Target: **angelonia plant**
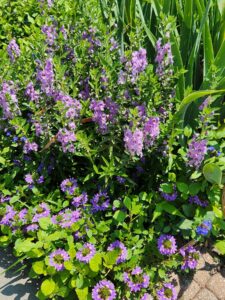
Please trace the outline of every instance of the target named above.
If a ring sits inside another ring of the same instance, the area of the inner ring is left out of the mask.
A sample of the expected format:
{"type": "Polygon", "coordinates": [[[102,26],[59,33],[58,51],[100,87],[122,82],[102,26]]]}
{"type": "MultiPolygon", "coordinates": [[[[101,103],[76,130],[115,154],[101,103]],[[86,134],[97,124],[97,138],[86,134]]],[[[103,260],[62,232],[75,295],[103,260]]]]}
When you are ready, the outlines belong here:
{"type": "Polygon", "coordinates": [[[13,245],[15,256],[30,268],[29,277],[41,279],[37,295],[39,299],[74,299],[85,300],[140,299],[176,300],[178,296],[175,282],[171,280],[171,272],[193,272],[197,265],[202,245],[209,239],[219,253],[224,254],[224,241],[225,225],[221,203],[222,173],[224,169],[224,131],[219,113],[220,103],[217,96],[196,97],[198,109],[195,125],[181,124],[180,103],[175,95],[180,70],[174,67],[176,57],[172,50],[169,30],[161,34],[156,42],[154,56],[149,55],[144,43],[145,33],[139,28],[129,34],[132,43],[127,43],[123,50],[117,39],[117,24],[104,25],[97,2],[83,3],[71,1],[33,1],[27,8],[31,15],[28,19],[29,27],[23,36],[17,28],[8,35],[0,53],[1,58],[0,115],[0,247],[13,245]]]}

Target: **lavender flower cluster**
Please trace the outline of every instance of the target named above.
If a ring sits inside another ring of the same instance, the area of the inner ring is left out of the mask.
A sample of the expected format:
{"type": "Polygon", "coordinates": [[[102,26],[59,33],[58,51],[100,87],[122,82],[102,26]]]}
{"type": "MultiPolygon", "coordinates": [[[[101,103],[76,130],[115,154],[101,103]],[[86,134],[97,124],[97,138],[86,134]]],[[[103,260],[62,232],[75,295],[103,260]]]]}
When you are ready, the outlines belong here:
{"type": "Polygon", "coordinates": [[[201,164],[204,159],[205,155],[207,152],[207,140],[200,140],[198,141],[196,136],[195,135],[190,143],[189,142],[187,155],[188,159],[188,164],[189,166],[194,168],[197,169],[201,166],[201,164]]]}

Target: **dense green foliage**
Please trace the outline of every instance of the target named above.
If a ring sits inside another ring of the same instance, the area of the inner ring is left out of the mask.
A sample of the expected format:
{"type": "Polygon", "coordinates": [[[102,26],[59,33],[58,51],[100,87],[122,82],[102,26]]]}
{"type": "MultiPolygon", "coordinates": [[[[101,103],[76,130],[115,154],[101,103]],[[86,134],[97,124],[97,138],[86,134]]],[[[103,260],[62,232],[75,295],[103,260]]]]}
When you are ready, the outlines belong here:
{"type": "MultiPolygon", "coordinates": [[[[170,282],[171,272],[191,272],[190,259],[182,254],[182,249],[196,245],[198,250],[207,238],[219,254],[225,254],[225,206],[222,191],[225,180],[225,131],[224,122],[225,66],[223,59],[225,52],[225,22],[224,1],[182,0],[124,0],[56,1],[4,1],[0,2],[0,60],[0,246],[13,245],[17,258],[31,265],[30,278],[41,278],[38,299],[97,299],[94,288],[102,279],[114,283],[116,296],[109,295],[107,289],[101,291],[101,299],[152,299],[164,299],[160,293],[164,284],[170,282]],[[138,265],[151,280],[146,283],[141,275],[135,277],[133,283],[142,286],[135,291],[130,287],[124,273],[130,275],[138,265]],[[122,250],[112,246],[115,241],[120,241],[127,250],[122,250]],[[165,245],[159,241],[166,234],[171,238],[165,245]],[[81,249],[87,242],[94,247],[93,254],[90,249],[81,249]],[[163,245],[171,253],[162,252],[163,245]],[[81,255],[91,257],[82,261],[81,255]],[[169,244],[173,238],[177,245],[169,244]],[[63,251],[57,256],[54,252],[63,251]]],[[[176,299],[175,295],[168,295],[167,299],[176,299]]],[[[198,252],[192,260],[194,267],[198,252]]]]}

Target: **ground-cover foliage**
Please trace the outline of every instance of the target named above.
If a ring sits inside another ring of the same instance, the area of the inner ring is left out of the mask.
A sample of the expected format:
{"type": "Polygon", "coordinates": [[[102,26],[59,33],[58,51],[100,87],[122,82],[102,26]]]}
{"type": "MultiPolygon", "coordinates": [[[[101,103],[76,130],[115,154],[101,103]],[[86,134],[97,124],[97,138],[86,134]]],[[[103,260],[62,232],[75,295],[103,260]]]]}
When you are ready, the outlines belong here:
{"type": "MultiPolygon", "coordinates": [[[[223,107],[223,85],[220,77],[225,65],[217,65],[214,81],[199,91],[192,93],[193,84],[181,87],[183,75],[191,71],[186,64],[180,65],[179,35],[175,35],[179,18],[164,16],[175,13],[164,8],[163,1],[152,1],[152,5],[139,1],[118,1],[106,6],[107,1],[59,1],[31,0],[26,2],[2,1],[1,6],[6,13],[2,19],[1,34],[2,46],[0,50],[1,64],[0,110],[1,115],[0,158],[0,206],[1,246],[13,245],[15,254],[26,265],[31,265],[30,276],[41,278],[38,299],[177,299],[176,291],[170,280],[171,271],[190,272],[196,267],[199,255],[199,246],[208,240],[221,254],[225,254],[225,242],[224,201],[222,195],[225,154],[223,107]],[[144,20],[146,6],[154,10],[154,35],[144,20]],[[119,18],[122,7],[131,8],[124,19],[119,18]]],[[[222,14],[215,2],[199,2],[202,12],[195,21],[195,26],[207,10],[222,14]]],[[[167,1],[172,4],[177,3],[187,6],[187,1],[167,1]]],[[[199,62],[201,68],[207,59],[202,56],[199,62]]],[[[188,45],[186,55],[190,55],[188,45]]],[[[204,26],[207,33],[207,21],[204,26]]],[[[215,20],[222,18],[219,14],[215,20]]]]}

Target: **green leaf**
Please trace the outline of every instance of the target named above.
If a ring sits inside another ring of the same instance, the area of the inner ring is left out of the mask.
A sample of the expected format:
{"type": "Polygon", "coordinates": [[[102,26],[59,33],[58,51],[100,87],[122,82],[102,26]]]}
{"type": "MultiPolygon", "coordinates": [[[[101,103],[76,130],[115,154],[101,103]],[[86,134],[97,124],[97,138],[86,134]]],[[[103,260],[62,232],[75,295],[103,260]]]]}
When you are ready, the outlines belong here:
{"type": "Polygon", "coordinates": [[[44,261],[36,261],[38,262],[34,262],[32,265],[32,268],[36,274],[40,275],[42,274],[46,274],[46,270],[45,266],[44,261]]]}
{"type": "Polygon", "coordinates": [[[189,192],[191,196],[197,195],[201,189],[201,184],[199,183],[191,183],[189,186],[189,192]]]}
{"type": "Polygon", "coordinates": [[[37,248],[37,244],[32,242],[31,240],[33,239],[25,239],[27,240],[18,239],[15,244],[15,247],[14,247],[16,251],[20,253],[24,253],[28,252],[34,248],[37,248]]]}
{"type": "Polygon", "coordinates": [[[93,272],[97,272],[101,269],[100,268],[102,261],[102,257],[100,253],[96,253],[98,254],[95,254],[93,258],[91,259],[89,263],[90,268],[93,272]]]}
{"type": "Polygon", "coordinates": [[[126,213],[122,211],[116,211],[113,217],[118,223],[122,223],[125,219],[126,217],[126,213]]]}
{"type": "Polygon", "coordinates": [[[118,257],[120,253],[120,250],[118,249],[114,249],[116,250],[110,251],[103,256],[105,262],[107,266],[111,266],[115,264],[118,257]]]}
{"type": "Polygon", "coordinates": [[[122,203],[118,200],[114,200],[113,202],[113,206],[117,208],[119,208],[121,204],[122,203]]]}
{"type": "Polygon", "coordinates": [[[190,230],[192,228],[193,222],[193,221],[186,219],[180,223],[179,228],[183,230],[190,230]]]}
{"type": "Polygon", "coordinates": [[[210,164],[206,164],[203,168],[203,173],[207,181],[208,181],[213,184],[221,184],[222,176],[222,172],[220,168],[220,167],[213,163],[208,163],[210,164]]]}
{"type": "Polygon", "coordinates": [[[225,255],[225,241],[217,241],[214,245],[214,247],[221,253],[219,254],[225,255]]]}
{"type": "Polygon", "coordinates": [[[134,215],[138,215],[141,211],[142,209],[142,205],[141,204],[137,204],[133,202],[132,205],[131,213],[134,215]]]}
{"type": "Polygon", "coordinates": [[[173,205],[167,202],[164,202],[157,204],[156,208],[153,214],[153,217],[152,222],[154,222],[162,213],[164,211],[172,215],[175,215],[180,217],[184,217],[184,215],[173,205]]]}
{"type": "Polygon", "coordinates": [[[125,207],[129,210],[130,210],[132,206],[132,202],[130,198],[126,196],[124,199],[123,204],[124,202],[125,207]]]}
{"type": "Polygon", "coordinates": [[[52,222],[50,217],[43,217],[45,218],[40,218],[38,221],[40,226],[43,230],[47,230],[49,227],[50,226],[52,225],[52,222]]]}
{"type": "Polygon", "coordinates": [[[86,287],[82,289],[76,288],[76,293],[79,300],[87,300],[88,294],[88,287],[86,287]]]}
{"type": "Polygon", "coordinates": [[[173,194],[173,184],[169,183],[164,183],[160,185],[160,189],[165,193],[171,194],[172,192],[173,194]]]}
{"type": "Polygon", "coordinates": [[[50,278],[45,280],[44,280],[41,285],[41,292],[42,292],[44,296],[49,296],[54,292],[56,285],[54,281],[52,281],[54,280],[50,278]]]}
{"type": "Polygon", "coordinates": [[[176,185],[178,189],[181,193],[187,194],[188,192],[188,185],[182,182],[177,182],[176,185]]]}

